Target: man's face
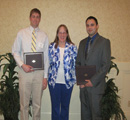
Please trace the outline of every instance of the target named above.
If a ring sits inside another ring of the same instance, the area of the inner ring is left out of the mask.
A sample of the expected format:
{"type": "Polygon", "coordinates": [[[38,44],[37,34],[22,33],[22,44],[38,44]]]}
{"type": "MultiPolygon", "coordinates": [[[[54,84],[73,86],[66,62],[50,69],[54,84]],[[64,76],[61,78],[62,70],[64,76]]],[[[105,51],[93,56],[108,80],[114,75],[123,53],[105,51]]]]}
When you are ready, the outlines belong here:
{"type": "Polygon", "coordinates": [[[34,14],[33,12],[30,18],[30,23],[33,28],[37,28],[39,26],[40,20],[41,18],[39,14],[34,12],[34,14]]]}
{"type": "Polygon", "coordinates": [[[92,37],[97,33],[98,29],[98,27],[100,26],[96,25],[96,23],[94,19],[89,19],[88,21],[87,19],[86,26],[87,33],[88,33],[90,37],[92,37]]]}

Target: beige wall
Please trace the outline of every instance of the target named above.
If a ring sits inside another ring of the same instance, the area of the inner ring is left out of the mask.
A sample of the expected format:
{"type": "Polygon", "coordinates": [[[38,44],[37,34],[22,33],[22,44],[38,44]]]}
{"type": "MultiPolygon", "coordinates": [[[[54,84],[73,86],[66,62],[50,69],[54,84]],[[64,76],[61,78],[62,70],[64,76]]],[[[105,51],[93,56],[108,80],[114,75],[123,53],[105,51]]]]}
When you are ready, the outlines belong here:
{"type": "Polygon", "coordinates": [[[69,30],[72,41],[78,46],[79,43],[81,39],[85,38],[87,35],[84,22],[87,17],[91,15],[96,16],[99,22],[100,27],[99,28],[99,33],[105,37],[111,39],[112,55],[115,56],[117,61],[129,62],[130,60],[130,53],[129,55],[130,47],[130,37],[129,32],[130,24],[129,19],[130,21],[130,6],[129,8],[130,1],[128,0],[20,0],[22,1],[16,0],[0,0],[0,42],[1,40],[0,47],[0,54],[6,53],[7,52],[11,52],[11,47],[13,43],[17,33],[20,29],[27,27],[29,24],[29,13],[32,8],[36,7],[40,9],[42,13],[42,17],[40,25],[40,28],[46,32],[48,34],[50,42],[54,40],[56,30],[59,25],[63,23],[66,24],[69,30]]]}
{"type": "MultiPolygon", "coordinates": [[[[129,4],[130,6],[130,0],[0,0],[0,55],[7,52],[11,52],[11,48],[17,33],[21,29],[27,27],[29,24],[29,13],[31,9],[36,7],[40,9],[42,13],[42,17],[40,25],[40,28],[48,34],[49,40],[51,43],[54,39],[56,30],[59,25],[63,23],[66,24],[69,30],[72,41],[78,46],[80,40],[86,37],[87,35],[85,28],[85,21],[88,16],[92,15],[98,18],[99,24],[99,33],[105,37],[111,39],[112,55],[116,57],[116,61],[123,62],[123,64],[119,64],[120,74],[119,81],[117,81],[117,85],[119,86],[120,90],[120,95],[122,99],[121,104],[129,120],[130,118],[130,107],[128,107],[128,103],[130,100],[129,90],[129,86],[130,68],[127,70],[123,69],[124,67],[126,68],[130,66],[130,53],[129,55],[130,47],[130,35],[129,31],[130,27],[130,9],[129,4]]],[[[79,91],[79,87],[75,86],[72,97],[71,101],[70,110],[70,118],[73,118],[75,120],[80,120],[80,110],[79,91]]],[[[42,109],[42,113],[43,117],[50,119],[51,110],[50,105],[50,99],[48,89],[43,94],[47,97],[43,97],[43,108],[47,109],[42,109]]]]}

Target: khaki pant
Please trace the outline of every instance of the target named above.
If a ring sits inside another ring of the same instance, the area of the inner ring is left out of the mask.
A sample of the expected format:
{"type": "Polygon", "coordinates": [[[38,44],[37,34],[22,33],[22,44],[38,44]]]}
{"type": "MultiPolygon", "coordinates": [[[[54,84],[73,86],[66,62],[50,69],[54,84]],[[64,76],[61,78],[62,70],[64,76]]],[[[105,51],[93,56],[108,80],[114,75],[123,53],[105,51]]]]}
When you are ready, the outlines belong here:
{"type": "Polygon", "coordinates": [[[33,120],[40,120],[41,104],[41,100],[43,91],[42,88],[43,74],[43,70],[39,70],[29,73],[25,73],[21,68],[19,71],[19,89],[20,99],[20,103],[21,119],[19,120],[28,120],[29,118],[28,112],[29,108],[29,103],[31,95],[32,97],[32,104],[33,116],[33,120]]]}

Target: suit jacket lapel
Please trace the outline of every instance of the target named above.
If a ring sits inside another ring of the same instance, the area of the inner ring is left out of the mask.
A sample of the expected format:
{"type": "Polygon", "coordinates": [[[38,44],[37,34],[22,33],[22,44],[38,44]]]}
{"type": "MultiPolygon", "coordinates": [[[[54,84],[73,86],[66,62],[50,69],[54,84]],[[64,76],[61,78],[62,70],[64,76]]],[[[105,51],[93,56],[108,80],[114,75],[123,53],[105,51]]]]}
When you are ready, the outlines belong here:
{"type": "Polygon", "coordinates": [[[91,46],[90,50],[87,56],[87,61],[91,55],[93,51],[96,46],[96,45],[98,42],[99,34],[97,32],[97,35],[91,46]]]}
{"type": "Polygon", "coordinates": [[[88,40],[88,36],[85,41],[85,42],[82,47],[83,47],[83,52],[84,58],[85,60],[86,49],[86,45],[88,40]]]}

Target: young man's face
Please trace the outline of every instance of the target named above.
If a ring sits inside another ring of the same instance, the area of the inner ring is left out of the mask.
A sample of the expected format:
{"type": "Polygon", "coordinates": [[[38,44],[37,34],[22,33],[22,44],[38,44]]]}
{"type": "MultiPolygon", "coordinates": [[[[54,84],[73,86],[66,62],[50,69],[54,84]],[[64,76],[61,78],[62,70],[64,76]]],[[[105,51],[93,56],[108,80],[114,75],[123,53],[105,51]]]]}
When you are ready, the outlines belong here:
{"type": "Polygon", "coordinates": [[[33,28],[37,28],[39,26],[40,20],[41,18],[39,14],[34,12],[34,14],[33,12],[30,18],[30,23],[33,28]]]}
{"type": "Polygon", "coordinates": [[[94,19],[89,19],[88,21],[87,19],[86,26],[87,33],[88,33],[90,37],[92,37],[97,33],[98,29],[98,27],[100,26],[96,25],[96,23],[94,19]]]}

